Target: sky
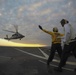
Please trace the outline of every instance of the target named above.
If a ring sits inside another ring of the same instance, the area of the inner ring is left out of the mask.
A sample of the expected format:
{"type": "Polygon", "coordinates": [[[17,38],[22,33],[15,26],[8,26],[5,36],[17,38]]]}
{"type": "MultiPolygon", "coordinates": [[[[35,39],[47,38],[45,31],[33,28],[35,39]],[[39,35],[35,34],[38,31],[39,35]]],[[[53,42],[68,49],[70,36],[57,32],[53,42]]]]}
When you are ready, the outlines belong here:
{"type": "MultiPolygon", "coordinates": [[[[2,41],[3,39],[7,34],[9,37],[13,34],[12,33],[3,31],[3,29],[8,30],[15,31],[14,25],[17,25],[18,27],[18,31],[26,37],[21,40],[17,39],[19,40],[11,40],[11,42],[19,43],[28,44],[40,44],[49,46],[51,43],[51,36],[45,33],[38,28],[38,25],[40,25],[45,29],[51,31],[52,31],[53,26],[54,27],[58,27],[59,31],[59,32],[63,33],[63,29],[60,24],[60,20],[64,18],[65,19],[66,19],[72,24],[75,29],[76,27],[76,0],[0,0],[0,37],[2,41]]],[[[4,44],[6,43],[5,41],[4,44]]]]}

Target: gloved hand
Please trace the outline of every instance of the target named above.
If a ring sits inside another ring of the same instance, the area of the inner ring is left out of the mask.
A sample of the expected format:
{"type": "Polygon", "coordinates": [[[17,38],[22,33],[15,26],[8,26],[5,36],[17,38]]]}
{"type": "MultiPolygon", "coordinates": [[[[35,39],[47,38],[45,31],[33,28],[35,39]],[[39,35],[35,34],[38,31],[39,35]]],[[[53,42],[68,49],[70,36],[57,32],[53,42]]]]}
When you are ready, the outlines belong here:
{"type": "Polygon", "coordinates": [[[39,25],[39,28],[42,30],[43,29],[42,26],[39,25]]]}

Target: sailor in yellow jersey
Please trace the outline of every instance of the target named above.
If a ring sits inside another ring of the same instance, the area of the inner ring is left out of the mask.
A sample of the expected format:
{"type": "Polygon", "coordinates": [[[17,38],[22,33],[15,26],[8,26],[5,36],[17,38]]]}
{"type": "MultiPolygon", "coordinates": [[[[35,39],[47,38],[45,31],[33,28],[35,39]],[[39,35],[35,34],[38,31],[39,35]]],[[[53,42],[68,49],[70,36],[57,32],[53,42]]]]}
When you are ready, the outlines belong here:
{"type": "Polygon", "coordinates": [[[57,50],[58,53],[60,58],[61,58],[62,51],[61,42],[61,37],[65,35],[58,32],[58,28],[56,27],[53,28],[53,31],[48,31],[44,29],[39,25],[39,28],[46,33],[50,34],[52,37],[52,44],[50,53],[49,57],[47,61],[47,66],[49,67],[50,62],[53,60],[56,50],[57,50]]]}

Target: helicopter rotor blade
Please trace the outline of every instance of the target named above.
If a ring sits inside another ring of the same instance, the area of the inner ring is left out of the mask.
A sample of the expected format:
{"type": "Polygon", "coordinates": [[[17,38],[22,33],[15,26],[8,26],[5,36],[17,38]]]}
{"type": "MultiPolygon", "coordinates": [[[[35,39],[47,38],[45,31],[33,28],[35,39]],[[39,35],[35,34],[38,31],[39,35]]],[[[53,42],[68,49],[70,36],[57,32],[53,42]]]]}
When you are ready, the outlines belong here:
{"type": "Polygon", "coordinates": [[[12,33],[16,33],[14,31],[4,30],[3,28],[3,31],[11,32],[12,33]]]}
{"type": "Polygon", "coordinates": [[[18,27],[19,26],[15,25],[14,26],[16,30],[17,33],[18,31],[18,27]]]}

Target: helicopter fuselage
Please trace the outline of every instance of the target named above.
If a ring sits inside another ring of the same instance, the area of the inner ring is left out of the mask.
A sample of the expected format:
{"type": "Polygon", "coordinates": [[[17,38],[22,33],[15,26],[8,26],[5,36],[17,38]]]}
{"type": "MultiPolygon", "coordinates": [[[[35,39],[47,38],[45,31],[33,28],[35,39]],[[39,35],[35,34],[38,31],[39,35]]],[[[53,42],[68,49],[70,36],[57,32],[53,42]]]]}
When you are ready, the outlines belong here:
{"type": "Polygon", "coordinates": [[[11,39],[17,39],[21,38],[21,40],[24,36],[25,38],[25,36],[19,33],[17,33],[13,34],[10,38],[11,39]]]}
{"type": "Polygon", "coordinates": [[[7,37],[3,38],[9,40],[14,39],[20,39],[20,40],[25,37],[25,36],[19,33],[18,30],[18,26],[16,26],[14,25],[16,31],[15,32],[13,31],[7,30],[3,30],[5,31],[13,33],[11,37],[8,37],[8,35],[5,36],[7,37]]]}
{"type": "Polygon", "coordinates": [[[25,37],[25,36],[17,32],[18,33],[13,34],[10,38],[7,37],[3,39],[5,39],[9,40],[14,39],[20,39],[20,40],[25,37]]]}

